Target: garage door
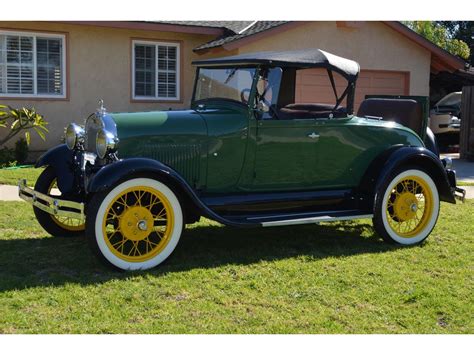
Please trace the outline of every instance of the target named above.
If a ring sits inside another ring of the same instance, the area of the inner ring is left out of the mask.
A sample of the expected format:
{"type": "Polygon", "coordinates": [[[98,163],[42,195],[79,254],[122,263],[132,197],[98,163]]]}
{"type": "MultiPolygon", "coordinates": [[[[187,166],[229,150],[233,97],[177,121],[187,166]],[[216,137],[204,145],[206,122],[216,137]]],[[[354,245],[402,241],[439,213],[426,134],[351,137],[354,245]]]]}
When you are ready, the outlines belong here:
{"type": "MultiPolygon", "coordinates": [[[[356,86],[355,111],[356,113],[360,104],[364,99],[366,95],[374,94],[385,95],[409,95],[409,72],[389,71],[361,70],[356,86]]],[[[296,102],[301,103],[309,103],[313,102],[335,104],[334,94],[326,70],[320,69],[298,70],[296,81],[296,102]]],[[[338,94],[341,95],[348,83],[339,75],[334,72],[334,77],[338,94]]]]}

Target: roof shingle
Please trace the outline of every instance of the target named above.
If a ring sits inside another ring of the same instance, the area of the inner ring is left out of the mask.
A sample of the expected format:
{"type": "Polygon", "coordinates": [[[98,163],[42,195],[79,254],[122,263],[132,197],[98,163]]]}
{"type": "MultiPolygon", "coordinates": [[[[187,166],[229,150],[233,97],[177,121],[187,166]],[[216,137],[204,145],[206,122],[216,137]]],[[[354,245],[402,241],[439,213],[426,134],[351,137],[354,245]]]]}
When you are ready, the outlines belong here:
{"type": "Polygon", "coordinates": [[[159,23],[179,25],[186,26],[196,26],[207,27],[222,28],[230,32],[237,34],[255,22],[253,21],[154,21],[154,23],[159,23]]]}
{"type": "Polygon", "coordinates": [[[256,34],[287,23],[289,21],[257,21],[252,25],[251,21],[247,26],[248,28],[243,27],[246,30],[240,33],[228,34],[224,34],[223,36],[194,48],[194,51],[209,49],[221,46],[228,43],[256,34]]]}

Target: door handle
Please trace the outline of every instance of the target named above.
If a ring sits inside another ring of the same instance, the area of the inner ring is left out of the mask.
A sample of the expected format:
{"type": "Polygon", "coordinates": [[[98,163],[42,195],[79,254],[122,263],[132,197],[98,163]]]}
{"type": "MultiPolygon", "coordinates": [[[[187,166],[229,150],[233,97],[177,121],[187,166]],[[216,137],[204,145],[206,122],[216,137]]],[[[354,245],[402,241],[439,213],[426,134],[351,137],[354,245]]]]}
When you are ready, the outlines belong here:
{"type": "Polygon", "coordinates": [[[311,132],[313,133],[307,135],[309,138],[314,139],[319,138],[320,136],[320,135],[314,132],[311,132]]]}

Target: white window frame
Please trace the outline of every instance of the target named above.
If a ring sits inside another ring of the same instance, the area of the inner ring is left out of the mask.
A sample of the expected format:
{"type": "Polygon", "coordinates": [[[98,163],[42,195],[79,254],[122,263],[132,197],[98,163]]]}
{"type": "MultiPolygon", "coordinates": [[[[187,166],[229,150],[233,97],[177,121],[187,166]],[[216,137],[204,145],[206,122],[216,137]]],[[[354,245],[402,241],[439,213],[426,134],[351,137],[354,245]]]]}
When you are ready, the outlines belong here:
{"type": "Polygon", "coordinates": [[[133,100],[142,101],[180,101],[181,67],[181,47],[180,43],[174,42],[168,42],[148,40],[132,40],[132,57],[131,55],[132,61],[131,65],[132,71],[132,88],[131,86],[133,100]],[[136,73],[135,62],[135,45],[154,45],[156,53],[155,60],[155,96],[139,96],[135,95],[135,77],[136,73]],[[158,50],[158,46],[176,47],[176,97],[162,97],[158,96],[158,50]]]}
{"type": "Polygon", "coordinates": [[[34,37],[33,46],[33,82],[34,94],[5,93],[0,93],[0,97],[13,98],[34,98],[57,99],[62,99],[67,98],[67,88],[66,81],[68,80],[67,75],[66,60],[67,52],[66,35],[58,33],[28,32],[30,31],[20,31],[0,30],[0,35],[25,36],[34,37]],[[62,43],[62,50],[61,54],[62,56],[61,60],[62,94],[37,94],[37,62],[36,37],[61,39],[62,43]]]}

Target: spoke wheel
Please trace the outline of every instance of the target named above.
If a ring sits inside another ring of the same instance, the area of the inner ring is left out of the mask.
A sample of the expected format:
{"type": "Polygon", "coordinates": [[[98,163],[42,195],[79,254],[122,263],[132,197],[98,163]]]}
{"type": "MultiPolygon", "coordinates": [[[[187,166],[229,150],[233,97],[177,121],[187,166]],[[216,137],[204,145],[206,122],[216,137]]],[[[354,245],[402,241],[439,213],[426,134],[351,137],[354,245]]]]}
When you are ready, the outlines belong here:
{"type": "Polygon", "coordinates": [[[178,243],[183,227],[183,215],[179,201],[175,194],[165,184],[151,179],[137,178],[120,184],[108,192],[95,195],[90,202],[88,216],[86,233],[92,248],[99,256],[101,260],[112,266],[125,270],[147,269],[155,266],[164,261],[171,253],[178,243]]]}
{"type": "Polygon", "coordinates": [[[147,260],[162,251],[169,241],[171,232],[174,224],[174,214],[170,203],[166,197],[159,191],[153,188],[144,186],[140,187],[132,187],[125,190],[110,203],[106,210],[106,216],[103,220],[103,232],[106,237],[106,243],[110,250],[118,257],[124,260],[134,262],[147,260]]]}
{"type": "Polygon", "coordinates": [[[374,210],[374,226],[377,232],[382,236],[384,240],[401,244],[408,245],[419,243],[428,237],[435,225],[439,214],[439,196],[435,183],[428,174],[423,171],[416,169],[404,169],[391,175],[382,185],[381,189],[377,193],[374,210]]]}
{"type": "Polygon", "coordinates": [[[417,176],[409,176],[399,181],[393,188],[387,201],[386,208],[387,220],[392,230],[402,237],[409,238],[414,236],[424,229],[430,218],[433,208],[433,195],[431,189],[425,181],[417,176]]]}

